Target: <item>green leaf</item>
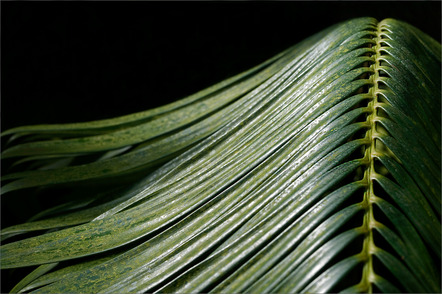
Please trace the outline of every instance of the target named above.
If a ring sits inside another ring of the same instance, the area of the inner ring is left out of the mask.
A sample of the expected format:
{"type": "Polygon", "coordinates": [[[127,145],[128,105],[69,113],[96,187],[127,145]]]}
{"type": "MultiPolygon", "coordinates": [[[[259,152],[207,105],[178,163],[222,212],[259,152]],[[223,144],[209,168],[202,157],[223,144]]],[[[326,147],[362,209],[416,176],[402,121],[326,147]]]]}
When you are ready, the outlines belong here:
{"type": "Polygon", "coordinates": [[[52,263],[48,264],[45,264],[38,267],[19,282],[11,291],[12,293],[16,293],[20,291],[31,282],[48,272],[58,265],[58,263],[52,263]]]}
{"type": "Polygon", "coordinates": [[[424,288],[424,287],[404,265],[398,260],[393,256],[387,252],[383,250],[376,250],[375,256],[379,258],[384,265],[396,276],[396,278],[402,282],[402,284],[407,292],[411,292],[420,293],[429,291],[424,288]]]}
{"type": "Polygon", "coordinates": [[[2,240],[15,236],[0,246],[2,271],[31,266],[38,266],[13,289],[41,293],[122,293],[137,292],[186,293],[230,293],[367,292],[440,292],[441,210],[440,70],[441,64],[441,45],[411,25],[391,19],[358,18],[334,25],[316,34],[252,69],[177,102],[159,108],[117,118],[77,124],[25,126],[3,133],[11,139],[2,154],[5,163],[11,162],[11,172],[2,176],[3,201],[11,201],[8,194],[38,199],[63,191],[56,203],[45,207],[27,222],[2,229],[2,240]]]}

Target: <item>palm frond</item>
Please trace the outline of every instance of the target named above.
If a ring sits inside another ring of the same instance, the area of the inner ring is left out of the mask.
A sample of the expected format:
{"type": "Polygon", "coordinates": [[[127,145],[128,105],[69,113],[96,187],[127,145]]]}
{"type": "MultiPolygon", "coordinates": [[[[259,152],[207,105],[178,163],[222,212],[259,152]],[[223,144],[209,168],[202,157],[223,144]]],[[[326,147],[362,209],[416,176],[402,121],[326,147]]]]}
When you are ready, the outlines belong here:
{"type": "Polygon", "coordinates": [[[142,292],[182,293],[213,292],[217,293],[362,292],[440,292],[441,210],[440,132],[441,64],[441,45],[411,25],[392,19],[359,18],[335,25],[307,39],[252,69],[170,105],[114,119],[77,124],[29,126],[12,129],[2,135],[10,137],[8,148],[2,152],[3,159],[12,161],[10,173],[3,176],[2,198],[23,190],[45,192],[48,187],[70,189],[74,193],[68,202],[42,212],[28,222],[3,229],[1,239],[14,238],[0,247],[2,269],[35,267],[13,290],[25,292],[75,293],[94,292],[119,293],[142,292]],[[83,191],[97,187],[103,192],[76,198],[83,191]]]}

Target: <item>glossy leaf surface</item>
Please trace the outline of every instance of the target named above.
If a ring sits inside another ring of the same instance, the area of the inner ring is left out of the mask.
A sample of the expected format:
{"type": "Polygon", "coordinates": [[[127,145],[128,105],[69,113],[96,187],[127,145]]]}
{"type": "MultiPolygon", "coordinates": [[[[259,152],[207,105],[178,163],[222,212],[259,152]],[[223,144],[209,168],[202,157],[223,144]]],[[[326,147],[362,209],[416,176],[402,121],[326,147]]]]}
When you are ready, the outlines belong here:
{"type": "Polygon", "coordinates": [[[441,157],[440,134],[441,60],[439,44],[411,25],[392,19],[359,18],[335,25],[309,38],[250,70],[170,105],[114,119],[79,124],[28,126],[13,129],[3,133],[11,139],[2,154],[4,159],[12,160],[11,173],[3,176],[2,198],[23,189],[40,193],[61,187],[74,191],[71,201],[40,213],[29,222],[2,229],[3,244],[0,248],[2,270],[32,266],[33,270],[13,290],[49,293],[208,293],[399,292],[440,292],[441,210],[441,157]],[[81,197],[83,189],[101,187],[111,182],[117,188],[81,197]]]}

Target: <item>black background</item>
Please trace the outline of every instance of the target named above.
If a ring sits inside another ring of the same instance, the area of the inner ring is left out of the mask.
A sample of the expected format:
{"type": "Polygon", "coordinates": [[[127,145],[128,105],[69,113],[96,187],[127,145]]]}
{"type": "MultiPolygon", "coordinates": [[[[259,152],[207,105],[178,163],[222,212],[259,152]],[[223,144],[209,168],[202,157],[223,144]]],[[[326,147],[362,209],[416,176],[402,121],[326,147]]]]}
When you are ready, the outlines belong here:
{"type": "Polygon", "coordinates": [[[25,124],[75,122],[113,117],[143,110],[177,100],[251,67],[261,62],[314,33],[333,24],[353,17],[372,16],[380,20],[387,17],[403,20],[417,27],[439,41],[441,34],[441,2],[406,2],[402,1],[388,2],[361,1],[353,2],[292,2],[1,2],[1,60],[1,130],[25,124]]]}

